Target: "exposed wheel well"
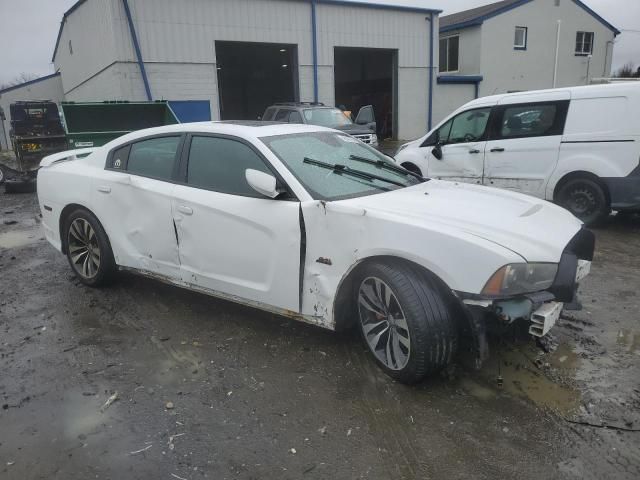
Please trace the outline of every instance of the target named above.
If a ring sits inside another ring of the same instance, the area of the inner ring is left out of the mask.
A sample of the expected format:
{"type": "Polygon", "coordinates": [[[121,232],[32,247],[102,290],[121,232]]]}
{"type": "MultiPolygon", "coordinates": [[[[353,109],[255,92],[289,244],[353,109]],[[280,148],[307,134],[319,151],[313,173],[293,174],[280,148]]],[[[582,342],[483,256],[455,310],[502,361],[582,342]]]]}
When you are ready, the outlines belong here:
{"type": "Polygon", "coordinates": [[[575,179],[583,178],[588,179],[597,183],[602,189],[604,193],[607,200],[607,204],[610,205],[611,199],[609,191],[605,183],[596,175],[589,172],[583,171],[575,171],[565,175],[559,180],[554,189],[553,198],[554,203],[558,201],[558,195],[562,187],[569,181],[575,179]]]}
{"type": "Polygon", "coordinates": [[[418,166],[411,162],[405,162],[401,164],[402,167],[410,171],[419,175],[423,175],[421,170],[418,166]]]}
{"type": "Polygon", "coordinates": [[[335,330],[340,331],[346,330],[355,325],[355,320],[357,316],[356,306],[352,300],[355,296],[356,280],[362,268],[371,263],[384,263],[388,264],[399,263],[407,264],[419,270],[433,279],[442,287],[442,292],[449,292],[453,300],[454,298],[450,288],[439,277],[429,270],[422,266],[416,263],[400,257],[390,256],[376,256],[363,259],[350,270],[342,280],[339,286],[334,302],[334,308],[335,330]]]}

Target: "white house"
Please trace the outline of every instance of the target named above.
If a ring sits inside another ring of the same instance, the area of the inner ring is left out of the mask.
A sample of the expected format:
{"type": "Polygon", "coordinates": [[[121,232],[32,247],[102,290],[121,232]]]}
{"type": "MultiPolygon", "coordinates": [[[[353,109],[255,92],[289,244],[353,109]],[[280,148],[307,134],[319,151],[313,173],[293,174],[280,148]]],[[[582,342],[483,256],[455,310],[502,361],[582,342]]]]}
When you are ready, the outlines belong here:
{"type": "Polygon", "coordinates": [[[452,110],[476,97],[508,92],[588,84],[593,77],[608,77],[610,73],[614,40],[619,31],[580,0],[506,0],[441,17],[440,22],[438,89],[435,118],[439,119],[452,110]]]}

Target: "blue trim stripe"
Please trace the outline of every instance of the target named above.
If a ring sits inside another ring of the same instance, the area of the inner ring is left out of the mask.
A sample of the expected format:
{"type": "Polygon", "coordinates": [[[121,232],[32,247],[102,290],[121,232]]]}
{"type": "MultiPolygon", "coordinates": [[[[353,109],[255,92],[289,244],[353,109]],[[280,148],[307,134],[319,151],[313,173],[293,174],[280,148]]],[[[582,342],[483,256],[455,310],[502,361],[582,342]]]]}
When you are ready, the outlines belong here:
{"type": "Polygon", "coordinates": [[[16,85],[11,86],[0,90],[0,94],[2,94],[14,90],[25,87],[26,86],[44,81],[55,77],[60,76],[60,72],[56,72],[56,73],[45,76],[16,85]]]}
{"type": "Polygon", "coordinates": [[[312,41],[313,72],[314,101],[315,102],[319,102],[318,68],[318,59],[317,36],[317,17],[316,6],[317,0],[311,0],[311,19],[312,41]]]}
{"type": "MultiPolygon", "coordinates": [[[[506,12],[530,2],[531,0],[522,0],[491,12],[462,22],[445,26],[440,28],[440,33],[445,33],[450,31],[457,30],[480,25],[486,20],[506,12]]],[[[580,0],[572,0],[576,5],[583,9],[608,28],[613,31],[615,35],[619,35],[622,32],[608,22],[580,0]]]]}
{"type": "Polygon", "coordinates": [[[442,10],[426,8],[397,5],[376,3],[361,1],[333,0],[316,0],[318,3],[339,5],[351,7],[356,7],[360,6],[368,8],[390,10],[402,11],[418,13],[427,13],[438,14],[442,13],[442,10]]]}
{"type": "Polygon", "coordinates": [[[480,25],[486,20],[506,12],[516,8],[527,3],[531,2],[533,0],[521,0],[519,1],[501,8],[499,8],[484,15],[469,19],[469,20],[455,24],[450,25],[440,28],[440,33],[448,32],[448,31],[461,29],[467,27],[480,25]]]}
{"type": "Polygon", "coordinates": [[[147,98],[148,101],[152,101],[152,96],[146,72],[145,66],[143,60],[136,33],[135,28],[129,7],[128,0],[122,0],[130,31],[135,52],[137,57],[137,61],[140,69],[144,85],[147,98]]]}
{"type": "Polygon", "coordinates": [[[433,83],[434,61],[434,20],[435,18],[433,13],[430,13],[430,17],[429,20],[430,24],[429,29],[430,33],[429,46],[429,67],[428,72],[429,78],[428,89],[429,87],[428,98],[428,131],[430,131],[432,127],[432,116],[433,94],[433,83]]]}
{"type": "Polygon", "coordinates": [[[608,28],[613,31],[616,36],[622,32],[608,22],[580,0],[573,0],[575,4],[576,4],[599,21],[608,28]]]}

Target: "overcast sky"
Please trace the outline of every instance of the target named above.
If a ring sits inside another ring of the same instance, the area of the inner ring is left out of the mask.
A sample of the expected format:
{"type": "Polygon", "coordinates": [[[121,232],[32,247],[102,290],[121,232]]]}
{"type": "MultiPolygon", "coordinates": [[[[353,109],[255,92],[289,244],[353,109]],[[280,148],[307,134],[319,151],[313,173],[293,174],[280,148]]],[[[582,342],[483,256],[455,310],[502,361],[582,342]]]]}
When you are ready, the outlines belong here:
{"type": "MultiPolygon", "coordinates": [[[[51,58],[62,15],[77,0],[0,0],[0,84],[11,80],[23,73],[38,75],[45,75],[54,72],[51,58]]],[[[640,64],[640,0],[584,0],[590,7],[623,32],[617,39],[614,50],[613,67],[615,69],[628,62],[633,62],[637,68],[640,64]]],[[[425,7],[441,9],[447,14],[474,7],[493,1],[491,0],[368,0],[373,3],[382,3],[425,7]]]]}

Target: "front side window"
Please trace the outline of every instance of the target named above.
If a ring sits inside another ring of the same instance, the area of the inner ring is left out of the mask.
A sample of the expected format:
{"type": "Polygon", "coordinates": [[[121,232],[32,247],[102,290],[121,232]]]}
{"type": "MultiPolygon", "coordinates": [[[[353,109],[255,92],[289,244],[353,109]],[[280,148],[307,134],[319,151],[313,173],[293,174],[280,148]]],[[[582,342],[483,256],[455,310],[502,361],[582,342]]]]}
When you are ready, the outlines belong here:
{"type": "Polygon", "coordinates": [[[451,144],[473,142],[481,140],[484,136],[491,110],[491,107],[466,111],[459,114],[440,128],[440,144],[451,144]]]}
{"type": "Polygon", "coordinates": [[[128,173],[164,180],[170,180],[173,173],[177,151],[181,140],[180,136],[174,136],[170,137],[162,137],[145,140],[132,144],[128,157],[127,166],[128,173]]]}
{"type": "Polygon", "coordinates": [[[409,175],[388,158],[349,135],[331,132],[308,132],[304,133],[264,137],[260,139],[283,163],[300,182],[314,199],[323,200],[336,200],[374,194],[405,187],[419,183],[418,179],[409,175]],[[346,173],[344,169],[350,169],[352,173],[346,173]],[[371,175],[382,178],[375,179],[371,175]]]}
{"type": "Polygon", "coordinates": [[[439,47],[439,70],[441,73],[456,72],[459,68],[459,37],[458,35],[440,39],[439,47]]]}
{"type": "Polygon", "coordinates": [[[258,154],[250,147],[242,142],[226,138],[206,136],[193,136],[190,145],[187,172],[187,183],[191,186],[229,194],[262,198],[259,194],[248,185],[245,175],[246,169],[253,169],[272,174],[258,154]]]}
{"type": "Polygon", "coordinates": [[[588,55],[592,54],[593,48],[594,33],[590,32],[578,31],[576,35],[576,41],[575,54],[580,56],[584,55],[588,55]]]}
{"type": "Polygon", "coordinates": [[[262,120],[267,121],[268,121],[272,120],[276,110],[274,107],[270,107],[268,108],[267,108],[263,116],[262,120]]]}
{"type": "Polygon", "coordinates": [[[515,28],[514,49],[519,50],[526,50],[527,46],[527,35],[528,31],[527,27],[516,26],[515,28]]]}
{"type": "Polygon", "coordinates": [[[504,139],[551,135],[559,134],[556,129],[559,112],[558,104],[553,103],[541,104],[517,105],[504,108],[500,121],[499,137],[504,139]]]}
{"type": "Polygon", "coordinates": [[[354,123],[344,114],[344,112],[337,108],[318,108],[314,109],[305,109],[303,112],[306,123],[330,128],[336,128],[354,123]]]}

